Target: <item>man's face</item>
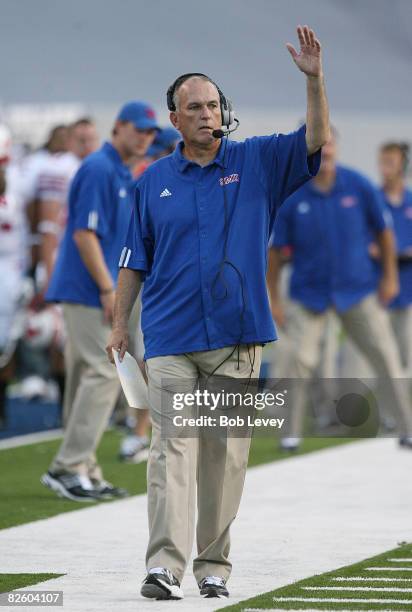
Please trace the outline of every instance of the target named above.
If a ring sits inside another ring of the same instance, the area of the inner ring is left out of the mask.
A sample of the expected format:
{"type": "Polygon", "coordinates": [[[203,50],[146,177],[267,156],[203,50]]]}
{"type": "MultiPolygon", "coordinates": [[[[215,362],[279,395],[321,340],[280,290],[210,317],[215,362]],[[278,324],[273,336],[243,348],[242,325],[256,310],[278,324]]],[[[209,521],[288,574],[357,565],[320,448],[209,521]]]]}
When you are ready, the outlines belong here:
{"type": "Polygon", "coordinates": [[[212,136],[212,131],[221,128],[221,115],[219,95],[215,85],[198,77],[193,77],[184,82],[178,90],[178,106],[176,110],[170,114],[171,121],[175,128],[180,131],[185,142],[194,145],[207,147],[218,141],[212,136]]]}
{"type": "Polygon", "coordinates": [[[148,148],[152,143],[156,134],[156,129],[148,129],[144,130],[136,128],[134,124],[130,122],[117,122],[116,124],[116,129],[117,131],[119,144],[123,152],[126,157],[142,157],[145,155],[148,148]]]}
{"type": "Polygon", "coordinates": [[[49,143],[49,148],[50,152],[55,153],[66,152],[68,149],[68,128],[64,127],[59,127],[54,130],[51,136],[49,143]]]}
{"type": "Polygon", "coordinates": [[[70,149],[78,158],[83,159],[97,149],[99,140],[96,128],[94,124],[80,124],[73,128],[72,127],[70,142],[70,149]]]}
{"type": "Polygon", "coordinates": [[[320,172],[332,172],[336,169],[337,153],[337,141],[335,136],[332,134],[330,140],[322,147],[320,172]]]}
{"type": "Polygon", "coordinates": [[[379,156],[378,162],[379,170],[382,180],[384,183],[392,181],[395,179],[397,179],[403,175],[403,168],[404,162],[403,157],[401,151],[393,149],[395,150],[390,150],[381,152],[379,156]]]}

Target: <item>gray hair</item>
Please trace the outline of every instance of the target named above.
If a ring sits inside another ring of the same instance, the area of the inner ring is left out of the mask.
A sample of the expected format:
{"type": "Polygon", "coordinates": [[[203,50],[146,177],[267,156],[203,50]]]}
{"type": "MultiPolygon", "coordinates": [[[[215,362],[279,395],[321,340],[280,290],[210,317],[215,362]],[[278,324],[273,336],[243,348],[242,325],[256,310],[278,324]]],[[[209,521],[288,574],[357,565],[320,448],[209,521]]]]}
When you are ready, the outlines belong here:
{"type": "Polygon", "coordinates": [[[176,111],[179,109],[179,91],[181,86],[188,80],[192,78],[197,78],[204,81],[209,82],[213,85],[218,89],[216,84],[210,78],[205,75],[200,75],[194,74],[177,82],[173,93],[173,101],[176,111]]]}

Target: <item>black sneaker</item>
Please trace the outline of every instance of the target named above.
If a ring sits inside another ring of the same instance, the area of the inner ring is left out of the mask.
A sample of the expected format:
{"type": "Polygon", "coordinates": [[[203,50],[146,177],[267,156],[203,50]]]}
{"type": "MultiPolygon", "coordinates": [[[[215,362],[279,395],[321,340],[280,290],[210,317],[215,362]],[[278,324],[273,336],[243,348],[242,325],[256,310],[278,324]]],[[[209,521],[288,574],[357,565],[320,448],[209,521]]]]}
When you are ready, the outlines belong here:
{"type": "Polygon", "coordinates": [[[399,438],[399,445],[404,448],[412,449],[412,437],[410,436],[403,436],[399,438]]]}
{"type": "Polygon", "coordinates": [[[89,478],[86,476],[75,474],[57,474],[49,471],[41,477],[41,483],[56,493],[58,496],[67,498],[74,501],[83,502],[94,502],[101,498],[98,493],[94,488],[89,478]]]}
{"type": "Polygon", "coordinates": [[[94,479],[91,479],[94,489],[100,499],[105,499],[124,498],[130,495],[126,489],[118,487],[113,486],[110,482],[103,480],[99,481],[94,479]]]}
{"type": "Polygon", "coordinates": [[[208,576],[201,580],[200,584],[199,582],[200,595],[205,598],[229,598],[229,593],[226,587],[225,579],[215,576],[208,576]]]}
{"type": "Polygon", "coordinates": [[[184,595],[179,582],[173,574],[166,568],[159,567],[151,569],[143,582],[141,589],[141,595],[147,598],[159,600],[176,600],[183,599],[184,595]]]}

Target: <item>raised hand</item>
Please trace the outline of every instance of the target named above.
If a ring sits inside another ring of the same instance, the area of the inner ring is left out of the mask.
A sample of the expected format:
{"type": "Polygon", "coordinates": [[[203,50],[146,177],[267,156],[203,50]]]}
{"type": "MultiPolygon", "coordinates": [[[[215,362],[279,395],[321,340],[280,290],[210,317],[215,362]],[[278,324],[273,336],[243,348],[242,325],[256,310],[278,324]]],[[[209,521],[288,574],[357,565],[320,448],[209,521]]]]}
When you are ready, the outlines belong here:
{"type": "Polygon", "coordinates": [[[312,76],[316,77],[322,75],[321,48],[320,42],[316,37],[314,31],[306,25],[304,26],[298,26],[297,30],[300,46],[300,50],[299,54],[291,43],[287,43],[286,46],[294,61],[300,70],[308,76],[312,76]]]}

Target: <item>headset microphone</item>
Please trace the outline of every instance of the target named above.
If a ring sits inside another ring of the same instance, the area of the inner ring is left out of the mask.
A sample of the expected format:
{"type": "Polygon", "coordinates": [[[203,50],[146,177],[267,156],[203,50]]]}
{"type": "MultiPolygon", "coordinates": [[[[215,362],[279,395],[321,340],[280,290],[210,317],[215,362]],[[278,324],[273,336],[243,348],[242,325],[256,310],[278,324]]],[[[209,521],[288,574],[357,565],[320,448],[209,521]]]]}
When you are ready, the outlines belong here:
{"type": "Polygon", "coordinates": [[[231,129],[222,130],[224,129],[217,129],[212,131],[212,136],[217,139],[220,139],[228,135],[238,129],[240,123],[238,119],[234,117],[234,122],[237,124],[231,129]]]}

